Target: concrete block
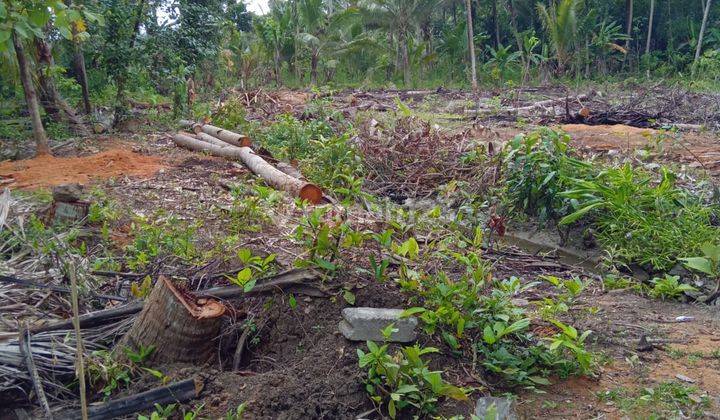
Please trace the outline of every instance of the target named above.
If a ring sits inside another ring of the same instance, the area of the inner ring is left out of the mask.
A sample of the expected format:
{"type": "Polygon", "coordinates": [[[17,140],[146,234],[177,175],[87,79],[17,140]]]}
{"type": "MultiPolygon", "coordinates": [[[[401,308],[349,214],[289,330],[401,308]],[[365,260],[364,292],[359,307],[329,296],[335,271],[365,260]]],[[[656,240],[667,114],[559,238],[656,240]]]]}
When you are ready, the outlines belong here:
{"type": "Polygon", "coordinates": [[[374,308],[362,307],[360,308],[345,308],[342,312],[343,319],[338,326],[341,332],[348,340],[357,341],[365,341],[369,340],[381,342],[384,338],[381,331],[392,323],[398,331],[393,333],[388,341],[405,343],[414,341],[417,337],[416,327],[418,322],[416,318],[412,317],[400,319],[403,309],[374,308]]]}

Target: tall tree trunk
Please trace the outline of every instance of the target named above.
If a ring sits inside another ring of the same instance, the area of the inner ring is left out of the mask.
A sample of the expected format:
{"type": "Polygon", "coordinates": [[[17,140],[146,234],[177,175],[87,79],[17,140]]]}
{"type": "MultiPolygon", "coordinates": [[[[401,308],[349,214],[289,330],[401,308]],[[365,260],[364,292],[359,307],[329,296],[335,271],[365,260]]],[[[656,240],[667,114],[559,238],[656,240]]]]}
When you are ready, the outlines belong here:
{"type": "Polygon", "coordinates": [[[300,45],[299,47],[300,33],[300,18],[298,8],[298,4],[299,0],[294,0],[293,3],[294,13],[296,21],[295,22],[295,28],[294,51],[294,56],[295,60],[294,66],[297,82],[300,82],[300,72],[299,53],[300,45]]]}
{"type": "Polygon", "coordinates": [[[31,120],[33,134],[36,144],[36,153],[38,156],[51,154],[46,133],[42,124],[37,95],[32,79],[28,61],[22,42],[14,32],[12,35],[14,48],[17,58],[21,82],[23,88],[24,94],[31,120]]]}
{"type": "Polygon", "coordinates": [[[280,73],[281,69],[280,54],[279,47],[275,46],[274,51],[274,69],[276,86],[279,87],[281,84],[281,77],[280,73]]]}
{"type": "Polygon", "coordinates": [[[500,26],[498,14],[498,0],[492,0],[492,11],[494,30],[494,36],[495,48],[498,48],[500,44],[500,26]]]}
{"type": "Polygon", "coordinates": [[[411,81],[407,40],[407,36],[406,31],[403,27],[399,32],[398,38],[400,50],[400,57],[402,66],[404,86],[409,87],[411,81]]]}
{"type": "MultiPolygon", "coordinates": [[[[115,81],[117,90],[116,97],[115,114],[113,124],[113,126],[117,126],[127,115],[129,106],[126,90],[126,85],[128,77],[128,70],[126,65],[121,74],[117,76],[115,81]]],[[[134,48],[138,33],[141,25],[144,8],[147,0],[140,0],[136,6],[133,27],[133,31],[129,43],[130,49],[134,48]]]]}
{"type": "Polygon", "coordinates": [[[313,51],[311,55],[311,84],[313,85],[317,85],[317,70],[319,59],[319,52],[317,52],[313,51]]]}
{"type": "Polygon", "coordinates": [[[701,53],[704,34],[706,27],[710,9],[711,5],[711,0],[706,0],[705,5],[705,9],[703,14],[703,18],[698,39],[695,55],[693,63],[693,74],[695,73],[697,65],[699,61],[701,53]]]}
{"type": "MultiPolygon", "coordinates": [[[[85,61],[81,43],[76,37],[78,31],[74,23],[72,30],[73,38],[73,63],[76,80],[81,87],[84,110],[85,114],[91,114],[92,110],[89,95],[89,91],[85,61]]],[[[66,0],[65,3],[68,7],[72,6],[72,0],[66,0]]]]}
{"type": "Polygon", "coordinates": [[[68,124],[76,135],[88,135],[89,131],[86,125],[78,116],[76,112],[61,96],[56,86],[51,72],[54,64],[54,60],[52,54],[51,45],[43,39],[37,38],[35,42],[38,66],[37,73],[40,91],[40,101],[47,114],[56,122],[68,124]]]}
{"type": "Polygon", "coordinates": [[[648,24],[648,30],[646,43],[645,50],[645,55],[649,54],[652,36],[653,26],[654,13],[655,5],[655,0],[650,0],[650,8],[648,24]]]}
{"type": "Polygon", "coordinates": [[[630,40],[631,42],[632,30],[633,10],[634,0],[626,0],[626,34],[628,38],[625,43],[625,49],[629,51],[630,40]]]}
{"type": "Polygon", "coordinates": [[[467,17],[467,32],[468,42],[469,58],[471,62],[471,84],[473,91],[473,93],[477,94],[478,88],[477,79],[476,64],[474,44],[474,36],[472,15],[471,0],[465,0],[466,11],[467,17]]]}
{"type": "Polygon", "coordinates": [[[518,50],[521,54],[520,56],[525,73],[523,76],[523,83],[527,77],[527,74],[529,70],[529,63],[525,63],[530,57],[525,57],[525,53],[523,49],[523,41],[519,32],[517,24],[517,11],[514,5],[514,0],[509,0],[508,5],[510,14],[512,31],[517,44],[518,50]]]}
{"type": "Polygon", "coordinates": [[[76,78],[81,87],[84,109],[85,114],[91,114],[92,110],[91,104],[89,96],[89,91],[86,68],[84,55],[83,53],[82,46],[78,41],[74,41],[74,54],[73,58],[76,76],[76,78]]]}

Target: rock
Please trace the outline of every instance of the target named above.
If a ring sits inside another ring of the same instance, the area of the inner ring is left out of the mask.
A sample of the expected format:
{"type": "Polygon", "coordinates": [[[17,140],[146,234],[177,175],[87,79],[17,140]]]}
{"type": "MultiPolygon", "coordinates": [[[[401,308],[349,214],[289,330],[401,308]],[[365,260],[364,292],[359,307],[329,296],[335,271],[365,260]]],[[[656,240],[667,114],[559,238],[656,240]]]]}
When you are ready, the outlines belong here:
{"type": "Polygon", "coordinates": [[[483,397],[477,400],[474,415],[483,420],[517,420],[517,415],[515,411],[515,405],[513,400],[507,398],[497,397],[483,397]]]}
{"type": "Polygon", "coordinates": [[[65,202],[59,201],[53,204],[53,218],[54,222],[77,222],[83,220],[88,215],[89,205],[87,202],[65,202]]]}
{"type": "Polygon", "coordinates": [[[679,380],[689,383],[694,383],[695,381],[695,380],[689,377],[682,374],[676,374],[675,378],[676,377],[679,380]]]}
{"type": "Polygon", "coordinates": [[[65,184],[59,185],[53,188],[52,192],[54,201],[57,202],[73,203],[81,200],[82,192],[82,185],[75,183],[72,184],[65,184]]]}
{"type": "Polygon", "coordinates": [[[340,332],[344,335],[346,339],[354,341],[385,341],[381,331],[392,323],[397,331],[393,333],[387,341],[404,343],[414,341],[417,336],[415,329],[418,322],[415,317],[399,318],[404,310],[398,309],[374,308],[363,307],[359,308],[345,308],[342,312],[343,319],[339,324],[340,332]]]}

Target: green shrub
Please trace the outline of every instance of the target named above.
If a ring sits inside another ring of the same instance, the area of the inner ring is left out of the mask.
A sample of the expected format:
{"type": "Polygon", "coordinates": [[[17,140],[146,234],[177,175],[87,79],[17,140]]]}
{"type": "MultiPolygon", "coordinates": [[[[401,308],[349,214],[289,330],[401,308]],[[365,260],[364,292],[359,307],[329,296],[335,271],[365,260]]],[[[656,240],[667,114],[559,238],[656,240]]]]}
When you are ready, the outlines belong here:
{"type": "Polygon", "coordinates": [[[541,222],[556,222],[570,211],[570,200],[560,194],[570,187],[571,178],[580,178],[589,177],[592,173],[592,166],[588,163],[571,157],[568,153],[568,146],[570,139],[569,135],[547,128],[542,128],[529,134],[520,134],[509,143],[505,161],[505,171],[507,178],[507,197],[512,207],[529,215],[538,217],[541,222]]]}
{"type": "Polygon", "coordinates": [[[568,224],[592,215],[598,240],[614,259],[626,264],[634,263],[661,271],[667,271],[675,265],[680,257],[700,254],[702,245],[712,241],[720,235],[720,229],[712,225],[711,220],[717,207],[706,205],[701,199],[675,186],[675,175],[663,168],[658,182],[649,171],[625,165],[620,168],[610,168],[603,171],[593,180],[575,178],[573,188],[560,194],[566,199],[573,200],[575,211],[562,219],[560,224],[568,224]]]}

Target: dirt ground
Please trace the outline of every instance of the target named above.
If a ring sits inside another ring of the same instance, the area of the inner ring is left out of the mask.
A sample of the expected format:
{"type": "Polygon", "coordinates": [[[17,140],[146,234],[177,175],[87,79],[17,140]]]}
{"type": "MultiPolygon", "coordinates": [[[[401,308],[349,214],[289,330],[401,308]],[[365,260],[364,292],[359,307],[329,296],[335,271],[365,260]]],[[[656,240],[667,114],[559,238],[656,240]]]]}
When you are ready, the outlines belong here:
{"type": "Polygon", "coordinates": [[[19,189],[34,189],[70,183],[88,184],[92,181],[107,179],[122,176],[151,176],[164,167],[161,157],[153,156],[147,156],[121,149],[112,149],[86,156],[74,157],[56,157],[48,155],[25,160],[4,162],[0,163],[0,184],[19,189]]]}
{"type": "Polygon", "coordinates": [[[655,158],[660,162],[686,166],[688,168],[705,170],[715,178],[720,177],[720,137],[717,133],[709,132],[689,131],[685,132],[681,131],[676,133],[648,128],[641,128],[624,125],[600,125],[564,124],[559,127],[573,137],[573,145],[583,151],[600,154],[619,154],[646,160],[655,158]]]}

